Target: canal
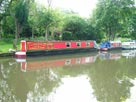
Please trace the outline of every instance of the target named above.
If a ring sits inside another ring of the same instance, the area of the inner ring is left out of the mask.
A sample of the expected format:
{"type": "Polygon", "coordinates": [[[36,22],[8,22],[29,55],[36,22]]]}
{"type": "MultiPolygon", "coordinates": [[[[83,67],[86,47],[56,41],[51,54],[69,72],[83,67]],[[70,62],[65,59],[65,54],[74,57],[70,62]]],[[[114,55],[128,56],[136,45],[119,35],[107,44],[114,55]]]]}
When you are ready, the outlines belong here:
{"type": "Polygon", "coordinates": [[[0,102],[136,102],[136,51],[132,50],[133,51],[120,51],[96,53],[84,53],[63,55],[34,57],[28,57],[25,59],[16,59],[11,57],[7,58],[0,58],[0,102]]]}

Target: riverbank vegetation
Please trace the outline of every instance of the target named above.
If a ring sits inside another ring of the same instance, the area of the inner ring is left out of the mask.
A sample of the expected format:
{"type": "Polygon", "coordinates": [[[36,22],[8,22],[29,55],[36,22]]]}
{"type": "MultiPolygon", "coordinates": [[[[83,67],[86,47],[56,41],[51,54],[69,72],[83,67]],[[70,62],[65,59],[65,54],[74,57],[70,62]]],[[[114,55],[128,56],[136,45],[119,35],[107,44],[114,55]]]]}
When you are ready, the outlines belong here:
{"type": "MultiPolygon", "coordinates": [[[[11,52],[16,49],[13,49],[13,39],[5,38],[7,39],[1,39],[0,42],[0,55],[2,53],[6,53],[11,52]]],[[[19,50],[20,48],[20,44],[18,40],[17,46],[16,44],[17,48],[16,50],[19,50]]]]}
{"type": "Polygon", "coordinates": [[[45,6],[40,6],[35,3],[34,0],[1,0],[0,3],[0,39],[6,39],[10,38],[11,39],[9,43],[2,40],[0,42],[0,51],[3,52],[7,51],[10,48],[16,48],[16,46],[19,46],[18,43],[21,39],[36,39],[36,38],[44,40],[95,40],[98,42],[100,42],[104,40],[125,39],[127,38],[132,39],[136,39],[136,10],[135,1],[133,0],[98,0],[98,3],[92,14],[89,18],[84,18],[82,17],[78,14],[72,11],[53,8],[52,8],[51,4],[51,0],[48,0],[48,4],[45,8],[45,6]]]}

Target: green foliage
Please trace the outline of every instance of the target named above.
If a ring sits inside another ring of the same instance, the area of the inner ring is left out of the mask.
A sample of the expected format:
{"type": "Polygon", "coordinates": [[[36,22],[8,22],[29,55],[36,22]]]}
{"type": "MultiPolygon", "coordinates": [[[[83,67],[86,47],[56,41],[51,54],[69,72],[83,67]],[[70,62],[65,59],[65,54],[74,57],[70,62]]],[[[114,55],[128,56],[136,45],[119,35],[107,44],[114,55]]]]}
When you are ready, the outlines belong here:
{"type": "Polygon", "coordinates": [[[119,0],[121,1],[115,0],[99,0],[97,7],[97,8],[94,13],[93,18],[94,21],[95,19],[95,28],[99,27],[101,34],[104,34],[108,41],[109,40],[113,40],[117,37],[119,36],[121,37],[125,35],[123,34],[127,34],[127,38],[129,34],[129,32],[128,28],[130,27],[130,20],[129,20],[131,17],[133,13],[132,8],[134,4],[134,1],[132,0],[119,0]]]}
{"type": "Polygon", "coordinates": [[[72,38],[72,33],[68,31],[65,31],[64,33],[63,31],[62,40],[74,40],[73,36],[72,38]]]}
{"type": "Polygon", "coordinates": [[[14,29],[15,27],[13,18],[9,17],[11,16],[7,16],[3,19],[2,24],[3,22],[2,26],[4,34],[3,37],[5,38],[9,38],[7,37],[13,38],[14,37],[13,33],[14,35],[14,29]]]}
{"type": "Polygon", "coordinates": [[[130,30],[131,36],[132,39],[136,39],[136,10],[135,13],[132,17],[131,22],[131,26],[130,30]]]}
{"type": "Polygon", "coordinates": [[[66,39],[68,39],[71,40],[69,39],[74,40],[85,40],[94,39],[94,35],[93,35],[94,33],[92,29],[89,25],[86,20],[76,15],[72,15],[72,13],[69,17],[68,15],[65,19],[64,18],[65,22],[63,30],[63,37],[61,38],[66,39]]]}
{"type": "Polygon", "coordinates": [[[28,4],[26,3],[29,3],[23,0],[20,0],[17,4],[15,8],[15,18],[17,18],[17,21],[21,24],[19,25],[23,25],[27,22],[28,14],[28,4]]]}

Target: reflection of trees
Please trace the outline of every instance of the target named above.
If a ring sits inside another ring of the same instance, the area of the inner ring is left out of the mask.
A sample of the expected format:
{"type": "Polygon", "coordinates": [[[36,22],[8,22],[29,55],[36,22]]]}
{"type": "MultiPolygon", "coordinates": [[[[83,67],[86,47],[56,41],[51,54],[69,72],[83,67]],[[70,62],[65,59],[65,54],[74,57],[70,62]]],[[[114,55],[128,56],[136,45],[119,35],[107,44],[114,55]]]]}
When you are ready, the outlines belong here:
{"type": "Polygon", "coordinates": [[[36,70],[38,71],[29,72],[25,73],[21,72],[20,68],[18,63],[12,63],[13,61],[13,59],[8,59],[10,60],[5,60],[1,62],[0,63],[0,83],[0,100],[2,100],[2,102],[26,102],[26,99],[30,101],[28,102],[43,102],[46,98],[46,102],[48,100],[47,97],[49,93],[53,91],[53,89],[57,87],[60,81],[59,80],[59,76],[55,76],[57,75],[51,70],[53,69],[36,70]]]}
{"type": "Polygon", "coordinates": [[[10,76],[9,75],[11,71],[12,70],[13,70],[12,66],[9,65],[15,64],[12,62],[15,60],[11,59],[4,59],[4,61],[1,61],[0,64],[0,101],[3,102],[20,102],[20,98],[19,100],[13,92],[11,88],[8,83],[8,79],[10,76]]]}
{"type": "Polygon", "coordinates": [[[136,59],[134,59],[130,61],[129,61],[125,59],[122,59],[117,61],[111,60],[97,61],[93,66],[93,68],[89,69],[89,71],[88,73],[90,77],[92,86],[94,90],[94,93],[98,100],[98,101],[103,102],[121,102],[121,100],[123,100],[129,97],[129,90],[132,85],[130,82],[129,78],[135,78],[136,76],[136,75],[132,74],[135,73],[134,70],[136,70],[136,68],[133,67],[136,66],[136,63],[135,65],[133,64],[134,62],[133,60],[136,60],[136,59]],[[134,75],[133,77],[131,76],[134,75]]]}
{"type": "MultiPolygon", "coordinates": [[[[58,85],[60,81],[59,79],[52,70],[53,69],[47,69],[43,70],[40,70],[30,74],[32,75],[32,74],[35,75],[35,82],[34,80],[33,85],[31,84],[29,84],[33,86],[33,87],[27,94],[27,100],[29,100],[29,102],[45,102],[49,101],[48,96],[57,86],[58,88],[58,85]]],[[[30,82],[28,79],[28,83],[30,82]]],[[[27,73],[29,74],[31,73],[27,73]]]]}
{"type": "Polygon", "coordinates": [[[60,82],[58,77],[56,77],[54,72],[52,72],[52,69],[46,69],[42,70],[38,70],[31,72],[22,73],[20,70],[15,70],[18,72],[11,75],[13,76],[11,77],[14,82],[12,83],[10,83],[13,89],[14,87],[14,90],[13,90],[16,94],[17,97],[21,99],[22,102],[27,101],[25,100],[29,100],[29,102],[41,102],[45,101],[46,102],[48,100],[47,97],[49,93],[53,91],[53,89],[57,87],[59,83],[60,82]],[[17,75],[18,77],[17,79],[16,77],[17,75]],[[19,88],[19,92],[18,90],[19,88]],[[15,81],[14,79],[15,78],[15,81]]]}

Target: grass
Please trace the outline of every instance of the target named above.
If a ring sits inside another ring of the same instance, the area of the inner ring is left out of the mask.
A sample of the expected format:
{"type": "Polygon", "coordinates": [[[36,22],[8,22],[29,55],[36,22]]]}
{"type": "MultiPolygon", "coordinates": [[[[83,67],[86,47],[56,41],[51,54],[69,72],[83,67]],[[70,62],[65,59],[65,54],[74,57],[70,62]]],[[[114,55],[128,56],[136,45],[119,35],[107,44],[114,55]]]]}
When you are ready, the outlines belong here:
{"type": "MultiPolygon", "coordinates": [[[[9,51],[9,49],[13,49],[13,39],[4,39],[0,40],[0,53],[8,53],[9,51]]],[[[19,43],[17,44],[18,50],[20,48],[20,44],[19,43]]]]}

